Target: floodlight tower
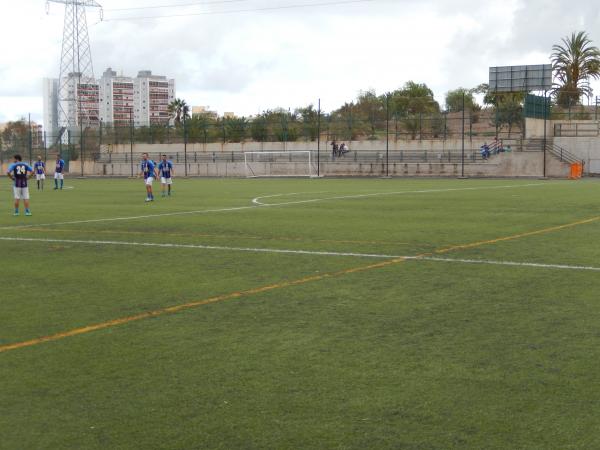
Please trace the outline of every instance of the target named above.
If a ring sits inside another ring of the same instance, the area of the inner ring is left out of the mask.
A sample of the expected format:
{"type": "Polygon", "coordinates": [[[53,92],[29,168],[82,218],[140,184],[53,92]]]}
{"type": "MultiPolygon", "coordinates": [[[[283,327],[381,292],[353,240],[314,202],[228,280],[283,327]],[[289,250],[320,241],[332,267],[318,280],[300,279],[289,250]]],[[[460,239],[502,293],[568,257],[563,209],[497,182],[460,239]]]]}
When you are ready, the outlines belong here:
{"type": "Polygon", "coordinates": [[[100,14],[102,19],[102,6],[94,0],[47,0],[47,9],[50,3],[60,3],[65,5],[64,25],[58,91],[58,111],[59,127],[64,130],[77,126],[89,126],[98,121],[98,107],[94,106],[94,101],[97,101],[98,89],[94,78],[86,15],[86,7],[100,8],[100,14]]]}

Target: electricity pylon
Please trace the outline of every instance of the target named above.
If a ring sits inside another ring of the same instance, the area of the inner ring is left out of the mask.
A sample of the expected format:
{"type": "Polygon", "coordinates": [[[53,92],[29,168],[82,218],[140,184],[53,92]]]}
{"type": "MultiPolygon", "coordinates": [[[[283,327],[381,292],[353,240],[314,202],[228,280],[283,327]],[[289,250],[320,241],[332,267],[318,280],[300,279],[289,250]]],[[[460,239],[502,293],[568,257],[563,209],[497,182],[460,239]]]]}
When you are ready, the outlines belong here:
{"type": "Polygon", "coordinates": [[[100,8],[102,17],[102,6],[94,0],[47,0],[47,8],[50,2],[65,4],[64,25],[58,91],[58,105],[59,125],[63,130],[78,126],[89,126],[98,122],[98,87],[94,78],[86,15],[86,7],[100,8]]]}

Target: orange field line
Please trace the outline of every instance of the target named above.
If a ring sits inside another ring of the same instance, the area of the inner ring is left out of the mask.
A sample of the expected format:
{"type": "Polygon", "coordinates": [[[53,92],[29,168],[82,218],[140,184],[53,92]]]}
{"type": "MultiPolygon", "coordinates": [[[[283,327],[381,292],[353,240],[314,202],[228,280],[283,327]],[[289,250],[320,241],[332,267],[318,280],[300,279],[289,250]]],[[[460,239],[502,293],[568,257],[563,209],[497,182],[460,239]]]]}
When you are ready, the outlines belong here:
{"type": "MultiPolygon", "coordinates": [[[[321,274],[290,281],[254,288],[213,297],[204,300],[167,307],[130,316],[112,320],[63,332],[48,336],[0,346],[0,353],[38,345],[44,343],[84,334],[141,320],[176,313],[181,311],[228,300],[245,297],[288,287],[301,285],[322,280],[371,270],[386,267],[404,262],[407,258],[397,258],[381,262],[338,271],[321,274]]],[[[454,251],[473,248],[496,243],[519,239],[526,237],[548,233],[600,221],[600,216],[563,225],[555,226],[534,231],[467,244],[452,246],[435,251],[434,254],[442,254],[454,251]]],[[[414,258],[429,256],[433,253],[428,253],[414,256],[414,258]]]]}
{"type": "Polygon", "coordinates": [[[391,265],[403,261],[403,258],[390,260],[384,262],[348,269],[340,271],[321,274],[290,281],[269,285],[212,297],[204,300],[167,307],[130,316],[70,330],[52,335],[6,345],[0,346],[0,353],[32,346],[92,332],[125,324],[149,318],[152,318],[174,313],[210,304],[238,298],[245,297],[291,286],[295,286],[352,273],[360,272],[391,265]]]}
{"type": "Polygon", "coordinates": [[[444,254],[453,251],[474,248],[486,245],[515,240],[523,238],[562,230],[595,222],[600,220],[600,216],[571,223],[547,228],[539,230],[502,237],[494,239],[467,244],[452,246],[434,251],[435,254],[444,254]]]}

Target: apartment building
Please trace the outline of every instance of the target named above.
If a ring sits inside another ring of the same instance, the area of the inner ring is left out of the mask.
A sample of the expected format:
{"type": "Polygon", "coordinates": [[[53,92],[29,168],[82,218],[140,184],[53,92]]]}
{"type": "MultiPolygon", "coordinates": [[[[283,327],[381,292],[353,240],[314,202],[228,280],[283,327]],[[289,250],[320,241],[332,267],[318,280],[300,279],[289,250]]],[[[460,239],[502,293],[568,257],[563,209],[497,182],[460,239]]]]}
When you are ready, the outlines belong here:
{"type": "Polygon", "coordinates": [[[129,125],[132,121],[135,126],[148,126],[156,124],[165,124],[169,122],[168,106],[175,98],[175,80],[165,76],[153,75],[151,71],[140,71],[136,78],[119,75],[109,67],[99,80],[83,79],[76,73],[71,74],[61,88],[57,79],[45,79],[43,87],[44,93],[44,124],[46,132],[53,133],[60,128],[70,126],[99,126],[101,122],[106,125],[129,125]]]}

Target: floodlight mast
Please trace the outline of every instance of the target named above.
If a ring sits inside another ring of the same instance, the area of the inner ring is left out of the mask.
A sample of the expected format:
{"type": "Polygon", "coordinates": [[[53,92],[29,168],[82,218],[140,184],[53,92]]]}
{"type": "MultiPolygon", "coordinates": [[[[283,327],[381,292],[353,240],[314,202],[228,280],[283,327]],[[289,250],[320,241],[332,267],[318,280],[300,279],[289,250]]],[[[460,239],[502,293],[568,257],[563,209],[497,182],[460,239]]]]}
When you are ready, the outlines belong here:
{"type": "Polygon", "coordinates": [[[98,121],[97,113],[92,109],[88,108],[89,104],[85,104],[89,97],[96,95],[95,89],[90,88],[95,84],[86,15],[86,7],[99,8],[102,18],[102,6],[94,0],[47,0],[47,9],[50,3],[59,3],[65,5],[65,13],[58,90],[58,98],[59,128],[68,129],[77,126],[88,126],[98,121]]]}

